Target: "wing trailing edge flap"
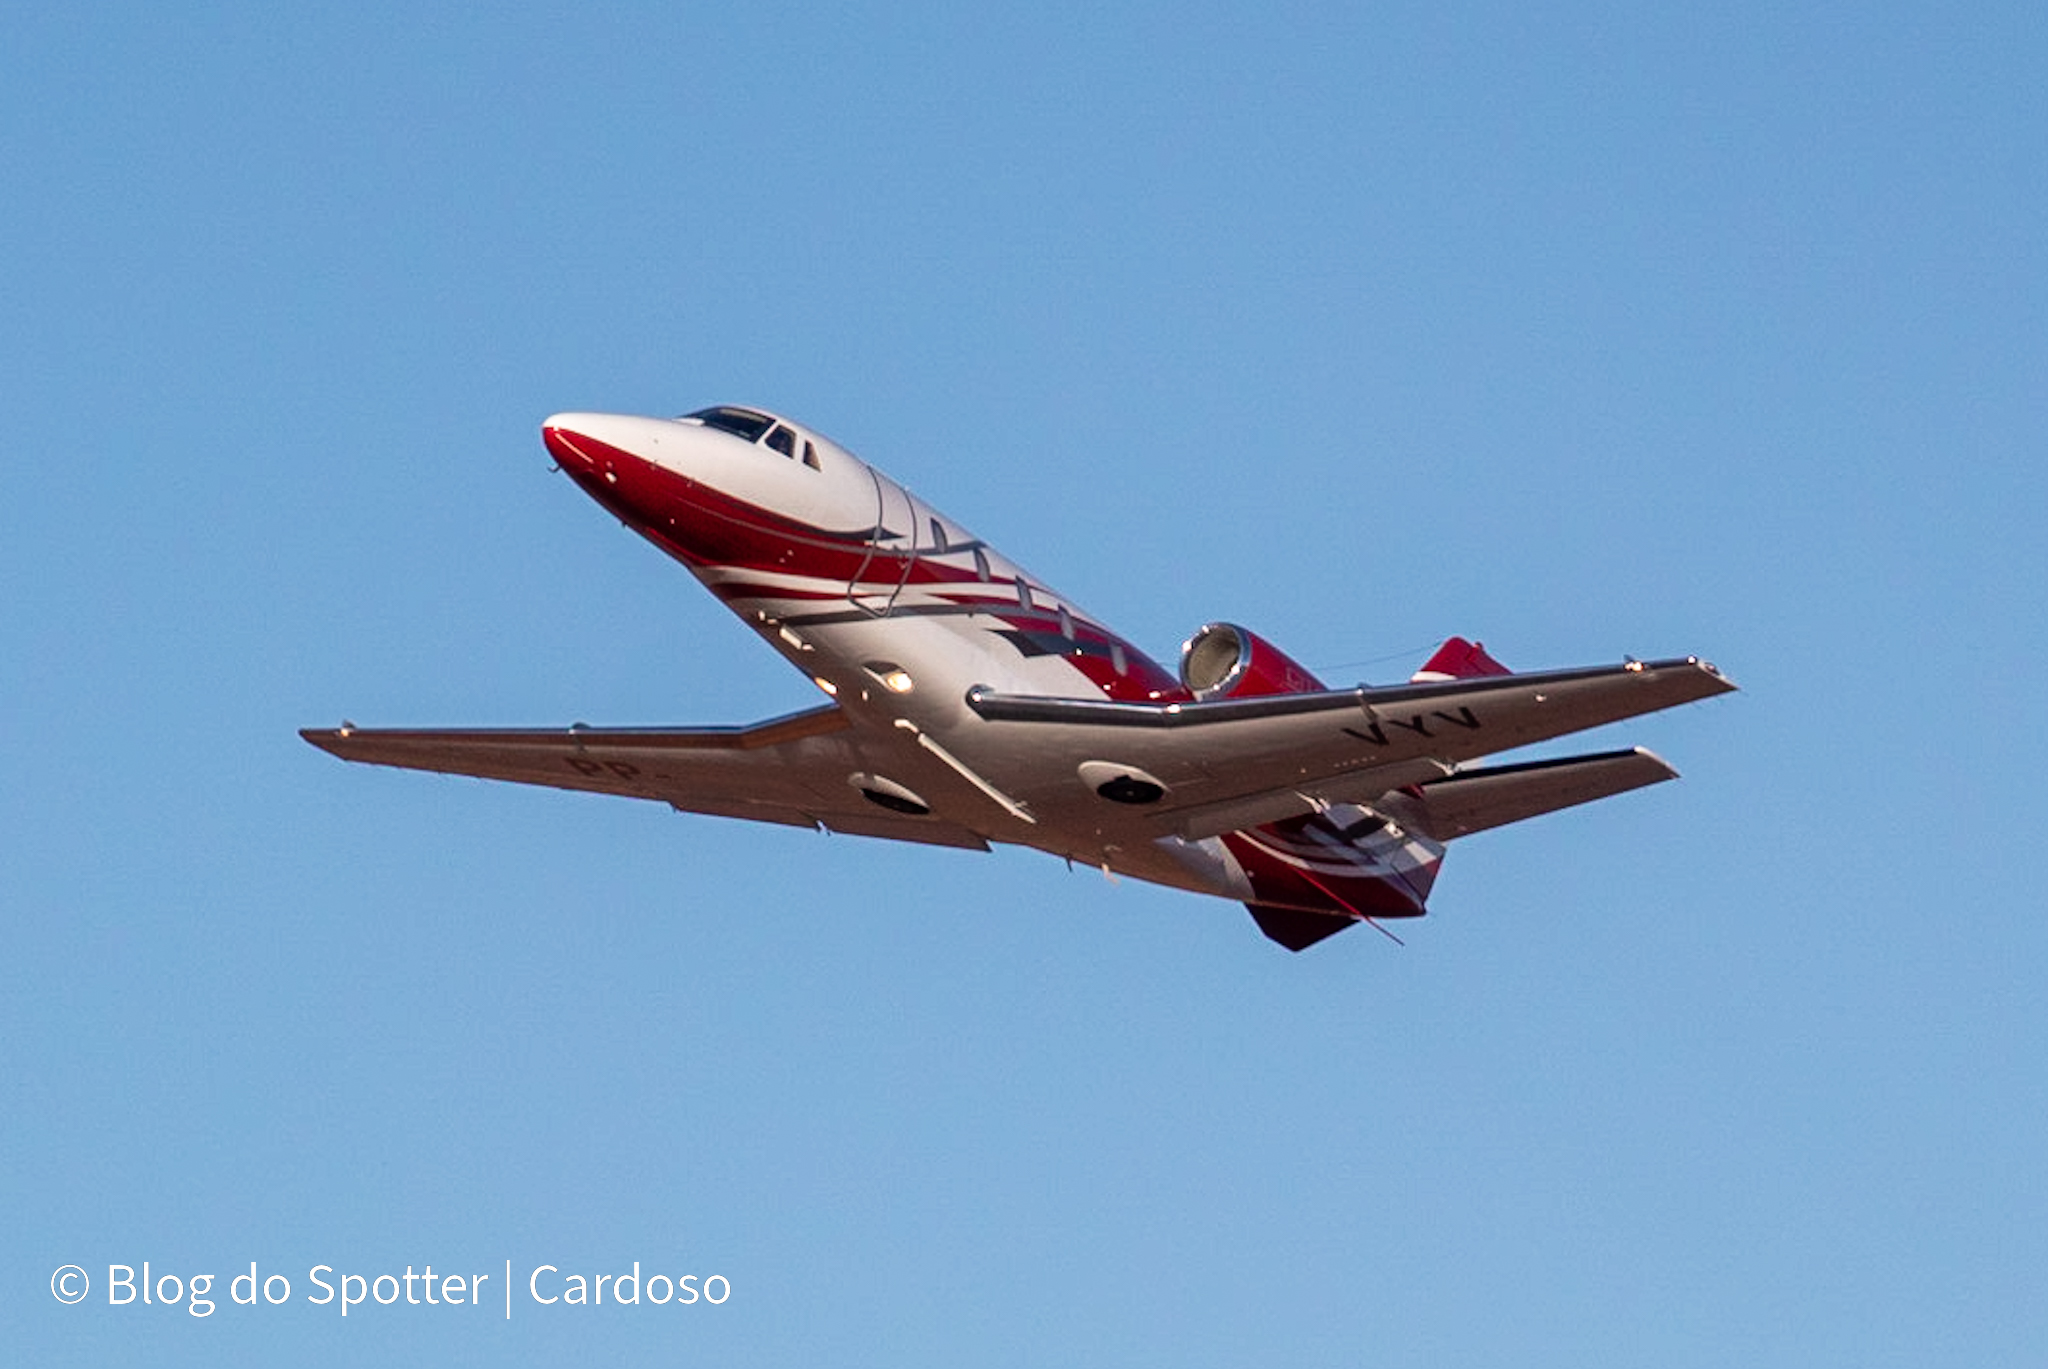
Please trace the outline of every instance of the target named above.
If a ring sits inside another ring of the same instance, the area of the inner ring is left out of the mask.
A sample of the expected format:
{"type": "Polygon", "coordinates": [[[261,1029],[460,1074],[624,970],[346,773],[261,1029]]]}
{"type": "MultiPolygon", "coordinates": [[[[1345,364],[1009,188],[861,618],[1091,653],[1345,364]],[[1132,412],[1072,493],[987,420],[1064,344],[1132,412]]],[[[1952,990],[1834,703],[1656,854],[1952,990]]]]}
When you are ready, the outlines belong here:
{"type": "Polygon", "coordinates": [[[1647,749],[1635,749],[1467,770],[1421,785],[1419,789],[1390,794],[1378,805],[1399,822],[1419,829],[1438,841],[1446,841],[1677,778],[1678,771],[1647,749]]]}
{"type": "Polygon", "coordinates": [[[899,817],[878,812],[874,815],[842,812],[823,815],[819,820],[828,831],[837,834],[897,840],[986,852],[990,849],[987,841],[967,828],[933,818],[899,817]]]}

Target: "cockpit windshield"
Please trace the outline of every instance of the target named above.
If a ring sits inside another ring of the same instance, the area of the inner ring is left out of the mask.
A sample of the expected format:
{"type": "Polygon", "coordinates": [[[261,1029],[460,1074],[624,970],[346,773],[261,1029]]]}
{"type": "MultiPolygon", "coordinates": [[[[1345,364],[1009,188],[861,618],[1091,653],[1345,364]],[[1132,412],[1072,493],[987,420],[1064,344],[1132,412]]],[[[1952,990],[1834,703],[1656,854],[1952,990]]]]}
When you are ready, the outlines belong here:
{"type": "Polygon", "coordinates": [[[748,442],[756,442],[776,423],[772,417],[752,410],[729,406],[719,406],[698,411],[682,416],[685,421],[696,421],[704,425],[739,437],[748,442]]]}
{"type": "Polygon", "coordinates": [[[680,416],[677,421],[697,423],[738,437],[750,443],[762,443],[764,435],[767,447],[814,470],[822,469],[816,444],[787,425],[762,412],[734,406],[716,406],[680,416]]]}

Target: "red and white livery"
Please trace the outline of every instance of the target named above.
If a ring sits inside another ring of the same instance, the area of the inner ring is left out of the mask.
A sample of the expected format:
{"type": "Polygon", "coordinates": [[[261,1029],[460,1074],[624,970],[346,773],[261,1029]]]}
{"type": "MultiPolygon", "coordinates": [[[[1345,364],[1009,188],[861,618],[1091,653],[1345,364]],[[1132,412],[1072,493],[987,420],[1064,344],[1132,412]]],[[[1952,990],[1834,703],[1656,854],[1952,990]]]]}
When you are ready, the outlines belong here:
{"type": "Polygon", "coordinates": [[[831,698],[823,707],[744,727],[304,731],[306,740],[344,759],[664,801],[683,811],[965,848],[1015,842],[1114,873],[1244,902],[1268,937],[1295,951],[1358,922],[1421,916],[1448,842],[1471,833],[1675,777],[1669,765],[1642,748],[1512,764],[1474,764],[1501,752],[1734,689],[1714,667],[1694,657],[1525,674],[1510,673],[1475,644],[1453,637],[1404,685],[1331,689],[1276,647],[1241,627],[1214,622],[1192,635],[1171,672],[1060,593],[822,434],[762,410],[723,406],[672,419],[569,412],[546,420],[541,436],[564,471],[598,503],[680,563],[831,698]]]}

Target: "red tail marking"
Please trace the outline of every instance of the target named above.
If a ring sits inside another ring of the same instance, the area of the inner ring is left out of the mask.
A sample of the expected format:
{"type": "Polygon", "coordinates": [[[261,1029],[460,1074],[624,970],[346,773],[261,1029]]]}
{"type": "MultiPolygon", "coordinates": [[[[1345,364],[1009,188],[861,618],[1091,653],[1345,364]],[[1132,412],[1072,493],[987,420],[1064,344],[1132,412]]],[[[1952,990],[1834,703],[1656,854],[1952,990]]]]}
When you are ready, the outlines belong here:
{"type": "Polygon", "coordinates": [[[1513,673],[1487,654],[1482,644],[1454,636],[1444,642],[1414,677],[1414,681],[1502,676],[1513,673]]]}

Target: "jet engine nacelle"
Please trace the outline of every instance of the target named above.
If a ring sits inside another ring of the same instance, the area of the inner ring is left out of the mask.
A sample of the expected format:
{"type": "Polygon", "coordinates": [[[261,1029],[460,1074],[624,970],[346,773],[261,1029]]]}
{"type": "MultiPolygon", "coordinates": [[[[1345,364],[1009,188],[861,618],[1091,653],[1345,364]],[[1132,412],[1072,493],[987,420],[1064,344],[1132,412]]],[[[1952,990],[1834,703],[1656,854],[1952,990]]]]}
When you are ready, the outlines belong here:
{"type": "Polygon", "coordinates": [[[1322,690],[1325,686],[1307,669],[1268,642],[1244,628],[1219,621],[1202,627],[1182,646],[1180,669],[1182,684],[1199,700],[1251,697],[1322,690]]]}

